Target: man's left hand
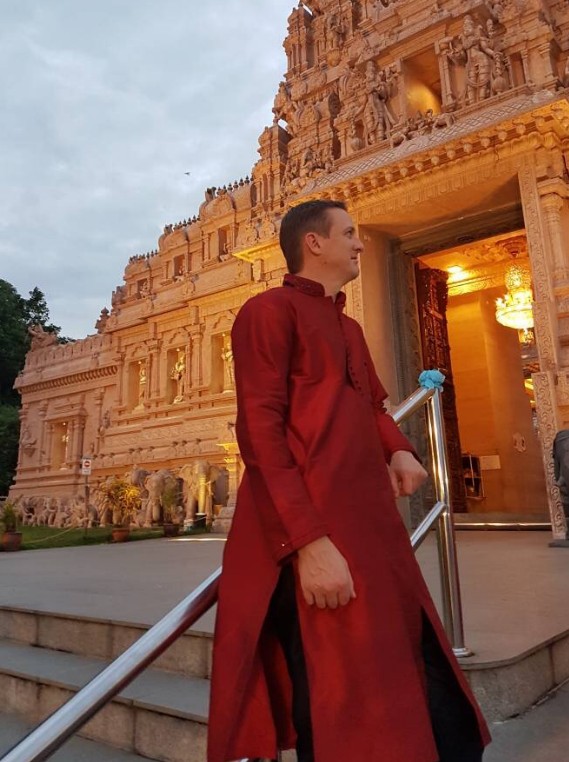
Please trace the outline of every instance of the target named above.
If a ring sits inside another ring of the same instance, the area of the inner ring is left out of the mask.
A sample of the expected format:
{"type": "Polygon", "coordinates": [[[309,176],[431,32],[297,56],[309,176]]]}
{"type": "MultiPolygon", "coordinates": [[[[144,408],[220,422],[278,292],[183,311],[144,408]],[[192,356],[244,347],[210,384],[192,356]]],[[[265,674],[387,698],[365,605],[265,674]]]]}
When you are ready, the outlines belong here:
{"type": "Polygon", "coordinates": [[[388,467],[388,471],[390,476],[393,489],[396,498],[400,497],[409,496],[415,492],[428,478],[428,473],[417,460],[412,453],[408,451],[401,450],[395,452],[388,467]]]}

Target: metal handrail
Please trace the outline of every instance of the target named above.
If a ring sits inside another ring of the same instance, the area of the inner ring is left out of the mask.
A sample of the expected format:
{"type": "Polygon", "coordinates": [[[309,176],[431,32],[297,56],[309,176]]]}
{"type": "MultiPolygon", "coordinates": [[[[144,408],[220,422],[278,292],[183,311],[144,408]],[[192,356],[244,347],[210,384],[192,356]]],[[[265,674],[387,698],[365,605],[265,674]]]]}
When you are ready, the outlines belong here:
{"type": "MultiPolygon", "coordinates": [[[[217,599],[221,568],[215,572],[96,677],[2,757],[0,762],[41,762],[47,759],[84,725],[107,703],[140,674],[180,636],[214,605],[217,599]]],[[[454,651],[459,656],[467,656],[472,654],[464,645],[463,624],[455,542],[450,499],[448,462],[444,437],[444,422],[439,389],[420,388],[396,408],[391,414],[398,425],[426,404],[429,437],[434,468],[434,479],[437,498],[436,505],[412,535],[411,541],[414,551],[418,548],[437,521],[437,530],[443,602],[443,620],[454,651]]]]}
{"type": "Polygon", "coordinates": [[[442,597],[443,621],[455,655],[461,658],[472,656],[473,652],[465,646],[463,617],[456,547],[456,543],[450,494],[450,479],[447,450],[445,439],[445,427],[440,388],[431,389],[421,388],[415,392],[391,413],[395,421],[400,423],[423,406],[427,406],[427,425],[433,468],[433,478],[437,503],[411,536],[412,547],[416,552],[436,523],[440,577],[442,597]]]}

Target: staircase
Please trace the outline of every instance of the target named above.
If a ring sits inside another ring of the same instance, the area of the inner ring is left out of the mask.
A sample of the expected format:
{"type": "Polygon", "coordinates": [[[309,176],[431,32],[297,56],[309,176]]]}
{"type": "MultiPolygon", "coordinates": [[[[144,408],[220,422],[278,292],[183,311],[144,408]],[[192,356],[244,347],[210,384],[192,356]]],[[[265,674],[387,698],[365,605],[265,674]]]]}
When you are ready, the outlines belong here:
{"type": "MultiPolygon", "coordinates": [[[[3,715],[0,719],[0,749],[3,753],[26,732],[24,724],[35,725],[63,703],[144,633],[144,628],[125,623],[5,608],[0,610],[0,694],[3,698],[3,715]],[[13,738],[17,728],[22,732],[13,738]]],[[[98,742],[82,749],[82,757],[75,751],[55,759],[79,761],[133,760],[149,759],[167,762],[205,762],[206,731],[211,653],[211,637],[192,632],[183,636],[148,670],[138,678],[84,727],[80,736],[98,742]],[[119,757],[113,749],[120,749],[127,753],[119,757]]],[[[66,746],[58,754],[66,754],[66,746]]]]}
{"type": "MultiPolygon", "coordinates": [[[[183,636],[148,670],[138,678],[86,725],[79,738],[74,739],[52,758],[57,762],[139,762],[145,758],[165,762],[205,762],[206,731],[212,638],[210,634],[191,631],[183,636]]],[[[4,698],[0,723],[0,753],[5,751],[32,726],[48,715],[144,633],[145,627],[122,622],[23,610],[4,606],[0,611],[0,694],[4,698]]],[[[540,697],[569,677],[569,634],[569,630],[517,657],[498,661],[464,660],[466,673],[489,720],[501,720],[524,711],[540,697]]]]}
{"type": "MultiPolygon", "coordinates": [[[[147,629],[219,566],[223,542],[153,540],[122,547],[109,545],[0,555],[0,566],[5,583],[0,588],[0,756],[20,738],[145,633],[147,629]]],[[[550,549],[546,532],[459,532],[459,547],[467,643],[476,653],[462,664],[488,720],[501,720],[518,714],[569,677],[569,582],[566,549],[550,549]]],[[[206,615],[87,725],[80,735],[54,755],[55,762],[140,762],[141,758],[169,762],[204,762],[213,616],[206,615]]],[[[438,605],[438,566],[434,538],[429,538],[418,552],[418,560],[438,605]]]]}

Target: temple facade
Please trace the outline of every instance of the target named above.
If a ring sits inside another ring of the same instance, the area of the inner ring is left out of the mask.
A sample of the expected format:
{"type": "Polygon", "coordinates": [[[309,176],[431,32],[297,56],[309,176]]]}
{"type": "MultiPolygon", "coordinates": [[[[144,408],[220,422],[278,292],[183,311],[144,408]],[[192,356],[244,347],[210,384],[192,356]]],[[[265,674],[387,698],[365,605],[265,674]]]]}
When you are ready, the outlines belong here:
{"type": "MultiPolygon", "coordinates": [[[[564,539],[568,527],[554,479],[551,449],[556,431],[569,427],[569,99],[569,2],[562,0],[324,0],[300,3],[291,13],[284,43],[289,66],[275,97],[272,122],[259,136],[259,158],[248,179],[208,190],[196,217],[165,228],[154,252],[130,258],[109,309],[101,312],[94,335],[67,345],[52,344],[38,333],[17,383],[23,405],[19,463],[12,496],[45,500],[82,495],[81,457],[92,458],[92,482],[138,469],[179,471],[185,466],[204,461],[227,475],[215,498],[223,527],[230,518],[241,467],[234,431],[235,405],[230,329],[244,300],[280,283],[285,270],[278,244],[279,222],[289,205],[315,197],[345,200],[365,245],[361,278],[347,286],[347,311],[363,325],[378,371],[394,404],[413,391],[422,367],[440,367],[447,376],[445,411],[456,510],[480,514],[551,515],[554,536],[564,539]]],[[[409,426],[420,450],[426,448],[419,418],[409,426]]]]}

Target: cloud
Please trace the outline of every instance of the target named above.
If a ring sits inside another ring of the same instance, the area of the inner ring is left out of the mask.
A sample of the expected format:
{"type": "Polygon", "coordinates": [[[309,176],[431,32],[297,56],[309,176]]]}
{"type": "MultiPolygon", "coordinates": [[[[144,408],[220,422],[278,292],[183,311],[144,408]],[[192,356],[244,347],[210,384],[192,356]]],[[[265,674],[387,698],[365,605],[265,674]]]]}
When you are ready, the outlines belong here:
{"type": "Polygon", "coordinates": [[[175,0],[106,0],[79,4],[72,0],[13,0],[5,4],[0,32],[0,85],[5,111],[0,129],[0,274],[24,295],[36,285],[46,293],[53,322],[62,326],[62,334],[80,337],[90,333],[102,307],[109,304],[111,291],[122,279],[122,273],[130,255],[153,249],[163,225],[196,214],[206,185],[222,185],[249,173],[256,158],[257,140],[265,125],[271,123],[271,104],[286,63],[282,46],[291,0],[223,0],[206,4],[175,0]]]}

